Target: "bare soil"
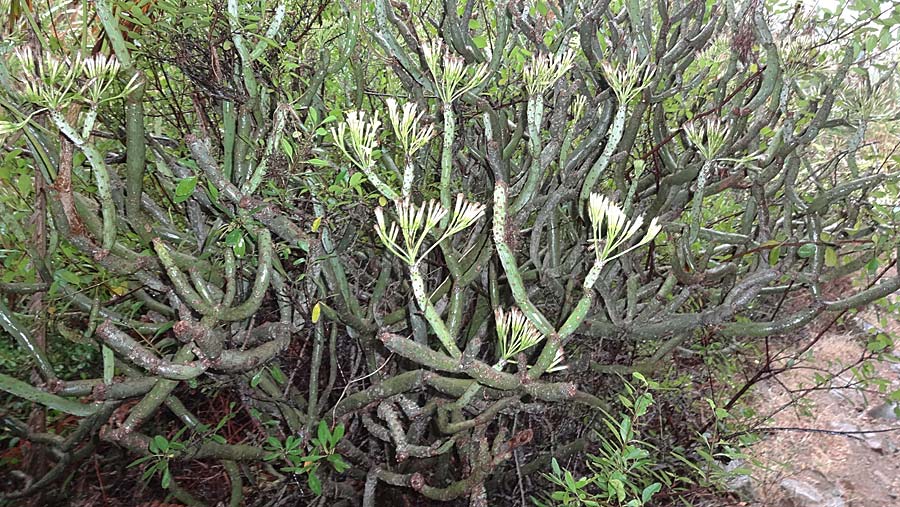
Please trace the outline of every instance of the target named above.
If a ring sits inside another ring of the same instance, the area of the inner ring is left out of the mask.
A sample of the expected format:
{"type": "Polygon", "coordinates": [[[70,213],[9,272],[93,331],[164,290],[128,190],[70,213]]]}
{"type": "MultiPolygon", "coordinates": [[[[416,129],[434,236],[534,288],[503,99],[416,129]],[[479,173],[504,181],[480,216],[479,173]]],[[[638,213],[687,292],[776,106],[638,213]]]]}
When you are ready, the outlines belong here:
{"type": "MultiPolygon", "coordinates": [[[[755,502],[744,505],[784,507],[842,506],[853,507],[900,507],[900,422],[872,415],[873,410],[887,402],[886,395],[873,385],[862,387],[854,370],[846,368],[865,353],[865,345],[873,326],[897,336],[900,331],[900,321],[881,315],[873,308],[852,317],[842,329],[830,330],[791,370],[758,386],[752,397],[752,406],[761,414],[775,413],[763,426],[785,428],[768,432],[763,440],[749,449],[755,502]],[[785,484],[797,481],[814,486],[824,499],[820,502],[799,500],[786,491],[785,484]],[[808,390],[830,374],[836,374],[827,384],[812,391],[808,390]],[[802,400],[792,404],[802,394],[802,400]]],[[[900,364],[876,362],[868,375],[885,379],[884,392],[900,389],[900,364]]],[[[811,339],[815,330],[806,331],[811,339]]]]}

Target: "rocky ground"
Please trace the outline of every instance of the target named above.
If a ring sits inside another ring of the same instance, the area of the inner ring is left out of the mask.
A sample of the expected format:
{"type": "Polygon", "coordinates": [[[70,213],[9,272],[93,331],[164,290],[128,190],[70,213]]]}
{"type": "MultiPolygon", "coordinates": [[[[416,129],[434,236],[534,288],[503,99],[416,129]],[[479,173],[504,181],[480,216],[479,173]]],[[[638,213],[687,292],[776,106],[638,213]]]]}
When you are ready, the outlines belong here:
{"type": "MultiPolygon", "coordinates": [[[[763,440],[748,450],[748,460],[742,465],[753,470],[751,477],[735,480],[732,485],[743,494],[744,501],[736,505],[754,507],[900,507],[900,422],[892,404],[875,385],[859,389],[857,370],[847,370],[847,366],[863,355],[871,331],[876,327],[900,337],[900,321],[893,319],[884,320],[874,308],[848,319],[845,325],[828,331],[791,371],[758,386],[751,402],[760,414],[777,413],[763,426],[794,429],[767,432],[763,440]],[[840,373],[822,387],[807,393],[803,400],[784,410],[778,411],[806,390],[820,382],[827,373],[840,373]]],[[[866,374],[885,380],[886,393],[900,389],[900,363],[878,362],[866,374]]]]}

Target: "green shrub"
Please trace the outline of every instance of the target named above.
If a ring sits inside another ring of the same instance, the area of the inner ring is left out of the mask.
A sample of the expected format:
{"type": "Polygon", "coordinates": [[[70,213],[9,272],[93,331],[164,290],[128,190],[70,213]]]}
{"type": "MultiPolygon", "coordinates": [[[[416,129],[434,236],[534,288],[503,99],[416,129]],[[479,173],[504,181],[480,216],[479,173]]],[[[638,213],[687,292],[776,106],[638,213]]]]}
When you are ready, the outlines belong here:
{"type": "MultiPolygon", "coordinates": [[[[7,152],[0,167],[0,250],[4,256],[0,321],[35,370],[0,375],[0,389],[78,420],[53,438],[6,415],[18,438],[43,441],[56,457],[45,480],[25,481],[11,497],[25,497],[63,478],[67,465],[91,454],[96,436],[133,454],[183,502],[197,503],[168,464],[218,459],[230,483],[230,505],[244,503],[239,462],[288,461],[289,477],[267,468],[300,499],[360,496],[368,507],[400,493],[484,506],[508,491],[500,480],[517,467],[544,472],[570,496],[638,506],[719,458],[685,431],[651,445],[634,432],[640,394],[615,417],[616,373],[655,380],[700,375],[671,354],[711,339],[752,344],[759,338],[794,332],[821,315],[860,307],[900,289],[900,277],[884,274],[896,261],[897,191],[896,157],[872,148],[871,137],[889,132],[895,88],[885,52],[896,37],[894,17],[874,23],[879,6],[869,1],[837,13],[763,2],[388,2],[137,2],[97,1],[76,12],[14,3],[0,50],[0,127],[7,152]],[[584,485],[547,466],[561,449],[583,449],[584,424],[603,435],[584,485]],[[174,449],[168,435],[237,413],[248,430],[174,449]],[[92,367],[58,368],[46,350],[68,339],[87,340],[92,367]],[[834,281],[862,272],[878,278],[851,294],[828,294],[834,281]],[[650,465],[680,447],[681,467],[660,473],[650,465]],[[240,403],[239,409],[208,408],[220,394],[240,403]],[[846,29],[854,12],[866,30],[846,29]],[[803,296],[803,305],[781,305],[787,296],[803,296]]],[[[751,382],[711,401],[726,413],[766,371],[758,369],[751,382]]],[[[695,393],[680,393],[698,421],[709,409],[695,393]]]]}

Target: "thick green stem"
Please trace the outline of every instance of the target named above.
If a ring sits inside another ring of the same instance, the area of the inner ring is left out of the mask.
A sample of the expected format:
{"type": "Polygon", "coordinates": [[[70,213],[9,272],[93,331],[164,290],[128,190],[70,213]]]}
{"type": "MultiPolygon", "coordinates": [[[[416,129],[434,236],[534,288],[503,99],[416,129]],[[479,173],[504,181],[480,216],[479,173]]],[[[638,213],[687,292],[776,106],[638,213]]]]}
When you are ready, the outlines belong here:
{"type": "Polygon", "coordinates": [[[101,243],[103,249],[108,251],[112,249],[116,239],[116,209],[112,194],[109,172],[103,158],[93,145],[88,144],[67,121],[59,111],[50,111],[48,115],[63,135],[67,137],[74,145],[82,151],[92,168],[97,189],[97,194],[100,200],[103,223],[101,243]]]}
{"type": "Polygon", "coordinates": [[[308,392],[308,408],[307,417],[309,426],[308,431],[312,430],[311,426],[318,418],[319,372],[322,360],[325,338],[324,322],[321,320],[315,324],[313,331],[313,347],[309,369],[310,372],[308,392]]]}
{"type": "Polygon", "coordinates": [[[698,239],[701,223],[701,218],[702,204],[708,178],[715,163],[715,159],[704,161],[703,165],[698,175],[692,206],[690,218],[690,227],[689,240],[691,244],[698,239]]]}
{"type": "Polygon", "coordinates": [[[0,374],[0,390],[29,401],[69,414],[81,417],[85,417],[94,413],[100,408],[100,404],[84,404],[47,393],[13,377],[4,374],[0,374]]]}
{"type": "Polygon", "coordinates": [[[402,393],[414,390],[421,387],[426,374],[424,370],[418,369],[398,374],[368,388],[346,397],[337,404],[333,411],[333,417],[337,419],[362,408],[371,403],[402,393]]]}
{"type": "Polygon", "coordinates": [[[537,189],[542,176],[541,153],[541,127],[543,120],[543,97],[539,95],[535,97],[529,97],[527,104],[527,118],[529,138],[529,150],[531,158],[531,164],[523,188],[510,207],[510,213],[515,215],[531,201],[537,189]]]}
{"type": "Polygon", "coordinates": [[[380,338],[389,350],[415,363],[437,371],[456,372],[459,370],[459,362],[453,358],[445,354],[401,336],[390,333],[383,333],[380,338]]]}
{"type": "Polygon", "coordinates": [[[438,417],[438,427],[441,432],[445,434],[452,434],[471,429],[477,426],[487,424],[495,418],[501,410],[512,408],[519,403],[519,398],[514,396],[501,399],[490,406],[477,416],[471,419],[455,422],[449,422],[446,417],[446,411],[439,411],[439,414],[444,414],[444,417],[438,417]]]}
{"type": "Polygon", "coordinates": [[[157,238],[152,241],[158,256],[168,275],[176,292],[183,302],[195,310],[203,315],[215,315],[217,311],[215,307],[209,304],[193,287],[189,279],[178,267],[175,263],[168,249],[162,241],[157,238]]]}
{"type": "Polygon", "coordinates": [[[24,326],[15,319],[12,312],[6,305],[2,297],[0,300],[0,326],[8,333],[13,336],[18,344],[35,362],[35,364],[45,380],[50,381],[56,380],[56,376],[43,348],[39,347],[31,335],[24,326]]]}
{"type": "MultiPolygon", "coordinates": [[[[122,430],[126,432],[130,432],[138,430],[142,424],[154,414],[162,404],[166,402],[169,396],[179,383],[177,380],[159,379],[153,387],[129,412],[128,416],[121,426],[122,430]]],[[[193,360],[194,356],[189,345],[185,345],[178,350],[173,357],[174,362],[182,363],[193,360]]]]}
{"type": "MultiPolygon", "coordinates": [[[[239,4],[238,0],[227,0],[228,19],[231,30],[232,37],[232,41],[239,55],[241,62],[240,67],[246,90],[251,99],[256,98],[259,93],[257,82],[253,70],[253,63],[254,59],[244,43],[243,34],[245,29],[241,26],[240,19],[239,4]]],[[[238,160],[238,165],[242,162],[238,160]]]]}
{"type": "Polygon", "coordinates": [[[235,105],[233,101],[223,101],[222,106],[223,138],[223,147],[224,167],[223,172],[225,177],[228,181],[232,181],[234,170],[234,150],[237,133],[236,128],[237,121],[235,109],[235,105]]]}
{"type": "Polygon", "coordinates": [[[127,358],[135,364],[160,377],[176,380],[188,380],[197,377],[205,371],[205,367],[199,363],[174,363],[161,358],[125,333],[117,329],[108,319],[98,326],[96,333],[107,345],[119,354],[127,358]]]}
{"type": "Polygon", "coordinates": [[[108,0],[97,0],[95,4],[98,18],[103,26],[105,33],[122,68],[130,74],[133,68],[133,64],[130,53],[127,48],[126,42],[119,28],[118,22],[114,15],[111,4],[108,0]]]}
{"type": "Polygon", "coordinates": [[[514,254],[509,246],[507,239],[507,200],[508,189],[505,181],[496,181],[494,189],[493,228],[494,242],[514,298],[519,307],[530,321],[546,336],[556,333],[554,327],[530,300],[519,270],[514,254]]]}
{"type": "Polygon", "coordinates": [[[415,166],[414,163],[410,157],[407,157],[404,168],[402,188],[401,193],[401,197],[408,198],[411,194],[415,171],[414,170],[415,166]]]}
{"type": "Polygon", "coordinates": [[[426,289],[424,280],[419,270],[418,264],[410,266],[410,278],[413,291],[420,308],[424,311],[425,316],[439,340],[450,355],[456,358],[460,357],[461,352],[455,342],[455,338],[451,335],[450,331],[434,307],[426,289]]]}
{"type": "MultiPolygon", "coordinates": [[[[222,444],[210,441],[205,441],[199,445],[187,447],[174,455],[171,459],[188,460],[219,459],[237,461],[262,461],[267,453],[263,448],[242,444],[222,444]]],[[[149,449],[150,437],[139,432],[127,433],[105,427],[100,436],[104,439],[118,444],[139,455],[148,455],[149,449]]]]}
{"type": "Polygon", "coordinates": [[[441,156],[440,195],[441,203],[444,208],[449,210],[452,209],[452,196],[451,185],[453,158],[453,145],[455,137],[455,115],[453,111],[451,103],[444,103],[443,108],[444,129],[443,136],[443,142],[441,156]]]}
{"type": "Polygon", "coordinates": [[[237,113],[237,129],[235,137],[232,181],[238,188],[243,187],[248,176],[250,164],[252,140],[251,136],[252,130],[252,115],[248,104],[244,104],[239,109],[237,113]]]}
{"type": "Polygon", "coordinates": [[[126,127],[126,199],[125,204],[126,214],[133,230],[140,236],[145,243],[150,241],[150,226],[145,223],[141,209],[141,204],[143,189],[143,181],[146,163],[146,147],[143,102],[143,85],[139,85],[129,96],[126,101],[125,111],[126,127]]]}
{"type": "Polygon", "coordinates": [[[288,326],[281,323],[270,322],[253,330],[252,336],[264,336],[269,340],[248,350],[225,349],[217,359],[211,362],[210,367],[217,371],[232,373],[250,371],[272,360],[285,350],[290,344],[291,334],[288,326]]]}
{"type": "Polygon", "coordinates": [[[585,205],[590,195],[601,176],[608,166],[611,158],[615,153],[617,147],[622,138],[624,130],[627,111],[627,104],[619,104],[619,108],[616,113],[613,123],[609,131],[609,136],[603,151],[598,159],[591,168],[583,183],[579,196],[579,212],[583,212],[585,205]]]}
{"type": "Polygon", "coordinates": [[[243,493],[242,489],[243,485],[240,469],[235,461],[229,460],[223,460],[222,463],[228,475],[230,484],[230,490],[229,507],[240,507],[244,505],[243,498],[243,493]]]}
{"type": "Polygon", "coordinates": [[[262,182],[266,174],[268,162],[275,150],[279,145],[284,132],[287,116],[290,106],[283,104],[276,109],[274,123],[271,131],[263,154],[252,175],[248,181],[241,186],[241,192],[248,195],[253,194],[262,182]]]}
{"type": "Polygon", "coordinates": [[[244,302],[237,306],[222,310],[218,317],[223,320],[236,321],[247,319],[257,311],[262,303],[265,294],[268,288],[271,275],[273,256],[272,240],[269,230],[260,228],[257,236],[259,253],[256,277],[250,294],[244,302]]]}

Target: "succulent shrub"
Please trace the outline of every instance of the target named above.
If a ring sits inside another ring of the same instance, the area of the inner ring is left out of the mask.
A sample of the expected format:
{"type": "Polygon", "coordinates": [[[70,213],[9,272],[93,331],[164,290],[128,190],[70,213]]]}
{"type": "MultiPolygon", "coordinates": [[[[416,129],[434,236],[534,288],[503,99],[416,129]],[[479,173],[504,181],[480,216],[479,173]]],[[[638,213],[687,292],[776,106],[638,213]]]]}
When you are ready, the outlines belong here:
{"type": "MultiPolygon", "coordinates": [[[[309,477],[312,494],[333,498],[360,496],[364,506],[382,505],[393,493],[492,506],[510,474],[549,470],[551,459],[591,443],[573,429],[607,408],[621,386],[617,373],[664,377],[678,367],[671,353],[711,333],[724,340],[749,341],[799,330],[820,315],[861,307],[900,289],[900,278],[883,274],[896,260],[896,212],[881,205],[898,198],[894,154],[873,156],[866,136],[892,118],[883,112],[896,94],[879,46],[821,30],[814,12],[784,16],[779,5],[748,2],[368,2],[155,3],[145,6],[101,0],[66,15],[68,31],[34,32],[24,18],[12,23],[0,66],[2,129],[8,151],[29,160],[26,167],[4,162],[33,187],[3,178],[3,211],[29,206],[40,219],[23,227],[23,213],[7,213],[0,232],[14,275],[3,274],[0,323],[28,355],[37,374],[28,380],[0,373],[0,390],[79,419],[76,427],[52,437],[4,414],[4,425],[55,450],[53,466],[7,497],[31,496],[93,451],[97,437],[141,457],[165,455],[165,488],[184,502],[198,502],[167,468],[175,460],[219,460],[230,479],[232,506],[243,503],[241,463],[283,458],[309,477]],[[245,434],[161,448],[159,418],[194,430],[201,423],[185,395],[225,390],[257,421],[245,434]],[[68,378],[49,361],[45,343],[76,339],[98,350],[95,378],[68,378]],[[834,299],[823,289],[840,278],[867,271],[878,279],[834,299]],[[767,301],[789,295],[806,297],[807,305],[767,314],[767,301]],[[552,415],[558,436],[539,425],[552,415]],[[318,466],[331,455],[341,466],[318,466]]],[[[30,18],[49,27],[55,13],[30,18]]]]}

